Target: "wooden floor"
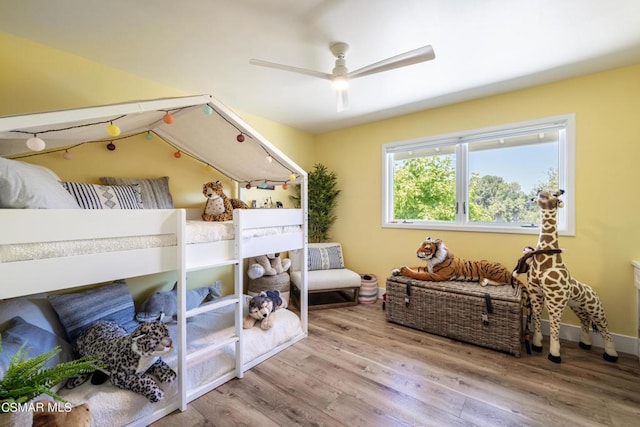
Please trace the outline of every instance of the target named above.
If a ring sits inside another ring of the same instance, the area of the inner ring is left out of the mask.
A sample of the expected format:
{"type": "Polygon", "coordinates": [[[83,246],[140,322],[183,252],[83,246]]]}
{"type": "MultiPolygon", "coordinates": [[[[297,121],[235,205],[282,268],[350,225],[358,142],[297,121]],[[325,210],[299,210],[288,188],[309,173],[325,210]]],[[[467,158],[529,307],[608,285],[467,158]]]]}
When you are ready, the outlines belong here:
{"type": "Polygon", "coordinates": [[[376,304],[314,311],[309,312],[309,337],[250,370],[242,379],[232,380],[191,403],[187,411],[174,413],[153,424],[154,427],[175,426],[368,426],[640,426],[640,365],[636,356],[621,354],[617,364],[602,360],[602,349],[580,350],[575,342],[562,342],[562,364],[555,364],[547,360],[548,340],[544,343],[545,353],[517,357],[432,335],[386,322],[381,303],[376,304]]]}

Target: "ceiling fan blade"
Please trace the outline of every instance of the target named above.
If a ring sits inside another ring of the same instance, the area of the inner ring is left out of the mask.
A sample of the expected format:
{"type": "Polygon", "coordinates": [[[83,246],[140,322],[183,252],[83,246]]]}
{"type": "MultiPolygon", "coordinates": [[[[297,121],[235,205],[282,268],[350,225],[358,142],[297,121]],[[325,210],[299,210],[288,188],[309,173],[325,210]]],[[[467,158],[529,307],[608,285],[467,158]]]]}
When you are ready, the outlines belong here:
{"type": "Polygon", "coordinates": [[[349,89],[345,88],[336,91],[337,107],[337,112],[341,112],[349,108],[348,90],[349,89]]]}
{"type": "Polygon", "coordinates": [[[346,78],[353,78],[360,77],[394,69],[435,59],[435,54],[432,46],[428,45],[386,59],[361,68],[346,74],[346,78]]]}
{"type": "Polygon", "coordinates": [[[333,76],[330,74],[307,69],[290,66],[256,59],[251,59],[250,64],[271,68],[302,74],[329,80],[333,80],[333,76]]]}

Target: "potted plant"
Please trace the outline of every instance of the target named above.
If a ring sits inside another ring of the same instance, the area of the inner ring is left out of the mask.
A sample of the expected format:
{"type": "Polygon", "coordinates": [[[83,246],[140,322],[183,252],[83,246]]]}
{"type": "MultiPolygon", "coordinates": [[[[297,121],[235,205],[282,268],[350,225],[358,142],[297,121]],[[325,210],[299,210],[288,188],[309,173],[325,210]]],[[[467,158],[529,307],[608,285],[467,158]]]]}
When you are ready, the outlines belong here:
{"type": "MultiPolygon", "coordinates": [[[[53,387],[69,378],[85,373],[92,372],[100,367],[96,358],[86,357],[58,364],[51,367],[45,367],[47,363],[61,351],[60,346],[32,358],[26,358],[27,352],[23,344],[10,359],[9,366],[4,376],[0,381],[0,426],[17,426],[26,425],[30,426],[33,414],[29,409],[28,402],[38,396],[45,394],[60,402],[69,403],[54,391],[53,387]]],[[[0,352],[2,351],[1,338],[0,340],[0,352]]]]}
{"type": "MultiPolygon", "coordinates": [[[[337,187],[337,175],[333,172],[329,172],[326,166],[317,162],[313,169],[308,175],[308,222],[309,242],[325,242],[329,240],[328,232],[337,218],[335,211],[337,204],[337,198],[341,191],[337,187]]],[[[300,207],[300,187],[296,186],[298,194],[290,196],[290,198],[296,207],[300,207]]]]}

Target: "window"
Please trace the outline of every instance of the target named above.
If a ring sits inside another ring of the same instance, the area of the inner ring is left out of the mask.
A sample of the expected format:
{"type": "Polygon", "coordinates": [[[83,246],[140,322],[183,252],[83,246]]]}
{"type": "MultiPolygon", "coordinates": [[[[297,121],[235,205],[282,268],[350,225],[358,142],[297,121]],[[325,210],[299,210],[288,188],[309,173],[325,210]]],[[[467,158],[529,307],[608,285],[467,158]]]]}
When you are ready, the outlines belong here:
{"type": "Polygon", "coordinates": [[[382,148],[383,166],[383,227],[443,229],[456,230],[537,234],[541,210],[530,200],[542,189],[550,190],[565,189],[564,208],[559,210],[558,231],[564,235],[574,235],[573,198],[574,166],[574,115],[567,115],[539,120],[422,139],[385,144],[382,148]]]}

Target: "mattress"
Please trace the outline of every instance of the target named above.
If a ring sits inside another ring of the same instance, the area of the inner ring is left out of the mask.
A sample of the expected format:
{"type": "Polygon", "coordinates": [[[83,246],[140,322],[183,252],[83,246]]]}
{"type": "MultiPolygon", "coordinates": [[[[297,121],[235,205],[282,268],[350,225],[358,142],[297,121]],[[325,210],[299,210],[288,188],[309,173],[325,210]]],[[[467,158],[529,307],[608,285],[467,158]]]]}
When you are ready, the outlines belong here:
{"type": "MultiPolygon", "coordinates": [[[[52,242],[41,242],[7,245],[0,245],[0,262],[10,262],[79,255],[121,251],[148,248],[176,246],[176,234],[166,234],[164,235],[134,236],[130,237],[62,241],[52,242]]],[[[197,220],[187,220],[185,227],[185,244],[192,244],[207,243],[234,239],[235,235],[233,221],[215,222],[208,222],[197,220]]],[[[241,232],[241,239],[247,239],[301,231],[299,226],[277,226],[248,229],[241,232]]]]}
{"type": "MultiPolygon", "coordinates": [[[[165,398],[161,402],[151,403],[144,397],[131,391],[119,389],[107,382],[101,385],[92,385],[89,381],[76,389],[60,389],[60,394],[75,405],[87,402],[92,413],[94,427],[105,426],[121,426],[149,416],[155,411],[177,397],[178,392],[177,381],[171,384],[159,384],[165,392],[165,398]]],[[[287,342],[303,333],[300,320],[294,312],[284,309],[277,312],[278,317],[272,328],[266,331],[257,326],[243,331],[243,363],[248,363],[267,353],[272,349],[287,342]]],[[[201,314],[189,319],[187,323],[188,351],[193,351],[232,336],[234,332],[234,307],[231,305],[212,312],[201,314]]],[[[201,384],[205,384],[234,369],[235,344],[230,344],[188,362],[187,389],[192,389],[201,384]]],[[[177,351],[162,357],[173,369],[177,369],[177,351]]],[[[177,339],[177,325],[169,324],[171,338],[177,339]]]]}

